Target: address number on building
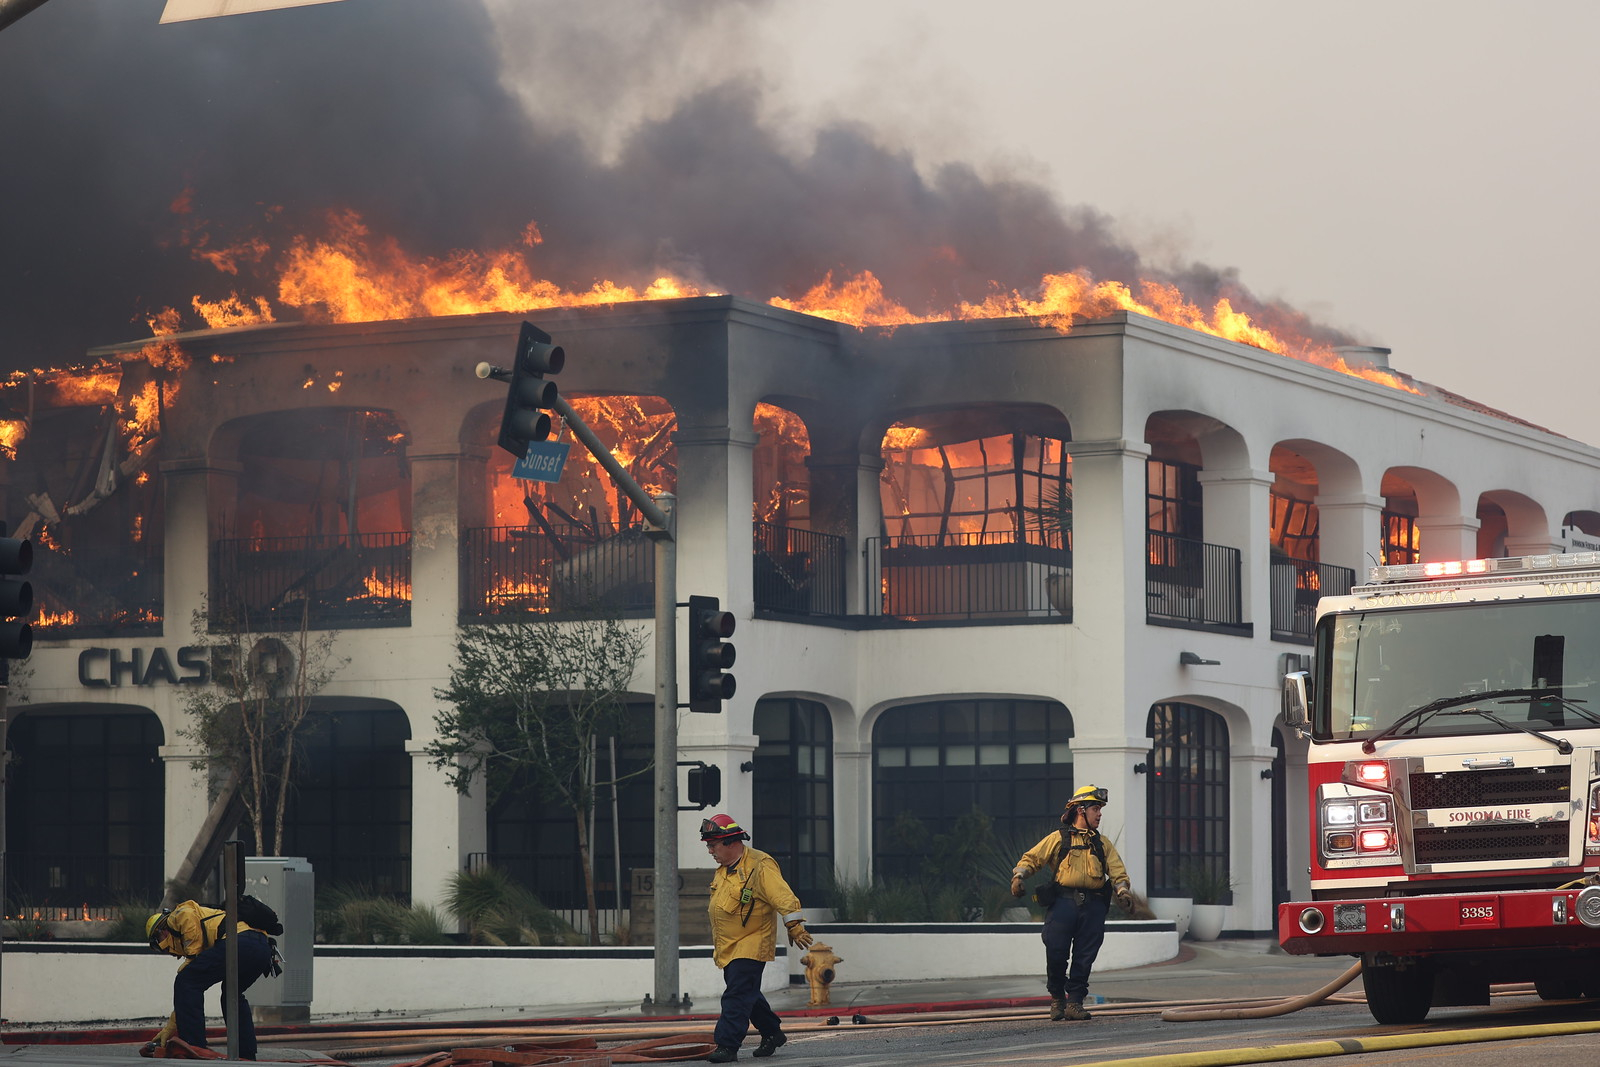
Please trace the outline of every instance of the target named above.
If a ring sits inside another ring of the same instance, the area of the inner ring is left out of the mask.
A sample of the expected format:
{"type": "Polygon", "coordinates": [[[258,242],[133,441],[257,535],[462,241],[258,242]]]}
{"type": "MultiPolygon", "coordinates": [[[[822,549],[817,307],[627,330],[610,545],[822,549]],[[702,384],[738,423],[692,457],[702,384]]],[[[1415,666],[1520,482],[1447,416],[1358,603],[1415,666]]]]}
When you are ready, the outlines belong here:
{"type": "Polygon", "coordinates": [[[1496,907],[1494,901],[1480,901],[1461,901],[1459,912],[1461,926],[1496,926],[1496,907]]]}

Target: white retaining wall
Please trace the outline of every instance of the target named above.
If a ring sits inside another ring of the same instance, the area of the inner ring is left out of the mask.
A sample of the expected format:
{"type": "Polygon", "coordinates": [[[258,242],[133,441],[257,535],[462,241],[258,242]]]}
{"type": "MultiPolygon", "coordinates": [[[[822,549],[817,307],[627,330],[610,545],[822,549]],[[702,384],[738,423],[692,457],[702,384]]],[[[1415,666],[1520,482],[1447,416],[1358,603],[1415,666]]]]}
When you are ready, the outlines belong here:
{"type": "MultiPolygon", "coordinates": [[[[636,1004],[655,987],[651,948],[534,948],[317,946],[312,981],[311,1016],[480,1009],[497,1014],[567,1006],[636,1004]]],[[[169,1010],[175,961],[140,944],[6,942],[0,955],[0,1013],[9,1023],[73,1023],[162,1018],[169,1010]]],[[[1043,972],[1038,923],[954,923],[950,924],[816,924],[810,930],[845,960],[837,969],[836,983],[1010,976],[1043,972]]],[[[1112,922],[1095,970],[1121,969],[1169,959],[1178,953],[1178,935],[1170,920],[1112,922]]],[[[680,973],[681,991],[695,1001],[695,1010],[715,1012],[724,984],[708,947],[684,947],[680,973]]],[[[779,960],[765,971],[763,987],[768,993],[785,988],[801,969],[798,956],[779,947],[779,960]]]]}

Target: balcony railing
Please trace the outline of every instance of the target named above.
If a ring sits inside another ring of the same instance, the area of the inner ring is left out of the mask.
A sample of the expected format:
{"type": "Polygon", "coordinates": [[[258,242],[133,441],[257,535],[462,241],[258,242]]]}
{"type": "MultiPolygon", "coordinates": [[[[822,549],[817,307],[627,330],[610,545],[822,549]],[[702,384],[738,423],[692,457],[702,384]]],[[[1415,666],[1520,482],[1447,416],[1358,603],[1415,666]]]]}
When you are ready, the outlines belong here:
{"type": "Polygon", "coordinates": [[[163,544],[139,542],[116,551],[84,552],[85,560],[63,551],[37,551],[30,579],[35,595],[35,611],[32,622],[38,638],[57,639],[116,636],[142,636],[162,633],[163,620],[163,544]]]}
{"type": "Polygon", "coordinates": [[[1013,532],[923,535],[868,539],[865,548],[869,614],[911,621],[1032,618],[1071,621],[1071,555],[1055,535],[1030,532],[1029,536],[1048,543],[1021,542],[1013,532]]]}
{"type": "Polygon", "coordinates": [[[1147,622],[1222,629],[1242,629],[1245,625],[1242,617],[1240,555],[1239,549],[1148,531],[1147,536],[1147,622]]]}
{"type": "Polygon", "coordinates": [[[489,621],[531,614],[553,614],[598,608],[619,611],[650,610],[654,603],[654,546],[639,527],[597,535],[587,527],[550,525],[546,527],[497,527],[464,529],[461,539],[461,592],[460,617],[463,622],[489,621]]]}
{"type": "Polygon", "coordinates": [[[8,912],[20,906],[76,909],[109,907],[131,900],[156,900],[164,884],[163,854],[53,853],[35,853],[12,851],[6,856],[6,908],[8,912]]]}
{"type": "Polygon", "coordinates": [[[758,610],[810,616],[842,617],[846,613],[845,584],[845,539],[839,536],[757,521],[754,525],[754,606],[758,610]]]}
{"type": "Polygon", "coordinates": [[[398,532],[348,536],[333,535],[231,539],[215,541],[212,552],[211,597],[213,626],[229,612],[242,625],[255,630],[296,630],[305,618],[310,628],[408,626],[411,606],[411,533],[398,532]]]}
{"type": "Polygon", "coordinates": [[[1340,596],[1348,594],[1354,584],[1355,574],[1353,569],[1280,555],[1273,555],[1270,568],[1271,614],[1271,639],[1311,644],[1313,637],[1316,603],[1323,596],[1340,596]]]}

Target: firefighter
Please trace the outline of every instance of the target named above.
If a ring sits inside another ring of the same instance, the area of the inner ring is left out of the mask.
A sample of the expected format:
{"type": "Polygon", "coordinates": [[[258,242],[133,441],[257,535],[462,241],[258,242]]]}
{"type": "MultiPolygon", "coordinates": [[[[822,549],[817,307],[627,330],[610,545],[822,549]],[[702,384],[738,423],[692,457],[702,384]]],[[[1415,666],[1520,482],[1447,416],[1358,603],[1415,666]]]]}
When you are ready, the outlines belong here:
{"type": "MultiPolygon", "coordinates": [[[[767,1058],[788,1041],[779,1019],[760,990],[765,963],[775,958],[777,916],[798,912],[803,907],[771,856],[744,844],[750,837],[729,815],[719,813],[701,823],[701,838],[718,867],[712,881],[709,909],[716,965],[724,971],[725,989],[714,1034],[716,1047],[707,1060],[714,1063],[734,1062],[751,1023],[762,1036],[754,1057],[767,1058]]],[[[799,917],[786,921],[789,944],[805,951],[814,941],[799,917]]]]}
{"type": "MultiPolygon", "coordinates": [[[[145,927],[150,948],[182,959],[174,981],[173,1014],[141,1054],[156,1055],[174,1033],[188,1046],[207,1048],[203,993],[208,989],[225,981],[226,947],[222,931],[227,913],[189,900],[150,916],[145,927]]],[[[244,993],[259,977],[274,972],[277,959],[274,943],[269,934],[282,934],[282,926],[274,922],[271,929],[261,929],[240,919],[236,926],[239,983],[234,1012],[227,1014],[238,1023],[240,1057],[251,1060],[256,1059],[257,1043],[251,1010],[244,993]]],[[[228,991],[223,989],[223,1003],[226,1010],[228,991]]]]}
{"type": "Polygon", "coordinates": [[[1054,876],[1036,892],[1036,899],[1048,909],[1041,936],[1046,953],[1046,986],[1051,998],[1050,1018],[1054,1021],[1090,1019],[1090,1013],[1082,1007],[1092,966],[1103,942],[1110,899],[1113,894],[1125,908],[1131,904],[1130,884],[1126,869],[1113,843],[1098,833],[1108,790],[1090,785],[1074,791],[1061,818],[1062,828],[1044,838],[1020,858],[1012,874],[1011,891],[1016,898],[1024,894],[1024,878],[1048,866],[1054,876]]]}

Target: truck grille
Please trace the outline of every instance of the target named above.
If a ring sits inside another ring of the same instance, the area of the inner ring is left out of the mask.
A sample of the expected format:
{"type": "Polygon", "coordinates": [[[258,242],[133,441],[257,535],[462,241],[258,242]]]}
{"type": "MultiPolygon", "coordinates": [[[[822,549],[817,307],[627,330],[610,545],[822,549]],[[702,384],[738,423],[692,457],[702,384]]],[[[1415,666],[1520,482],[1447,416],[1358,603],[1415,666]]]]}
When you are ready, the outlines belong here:
{"type": "Polygon", "coordinates": [[[1545,827],[1497,824],[1441,828],[1418,827],[1414,832],[1416,863],[1433,864],[1483,860],[1564,859],[1568,854],[1569,824],[1565,821],[1545,827]]]}
{"type": "Polygon", "coordinates": [[[1415,811],[1442,808],[1507,805],[1566,803],[1570,800],[1570,768],[1558,765],[1550,767],[1506,768],[1440,773],[1420,772],[1409,775],[1411,808],[1415,811]]]}
{"type": "MultiPolygon", "coordinates": [[[[1434,809],[1565,804],[1571,799],[1570,768],[1558,765],[1549,767],[1501,768],[1472,771],[1412,773],[1409,777],[1411,809],[1417,813],[1434,809]]],[[[1487,821],[1463,826],[1419,827],[1413,831],[1415,861],[1420,864],[1456,863],[1494,860],[1567,859],[1570,823],[1564,821],[1541,826],[1487,821]]]]}

